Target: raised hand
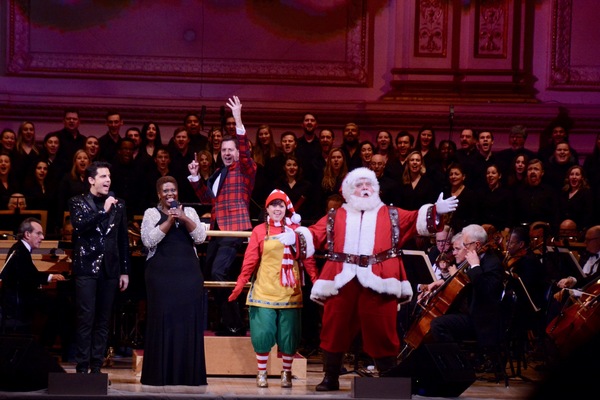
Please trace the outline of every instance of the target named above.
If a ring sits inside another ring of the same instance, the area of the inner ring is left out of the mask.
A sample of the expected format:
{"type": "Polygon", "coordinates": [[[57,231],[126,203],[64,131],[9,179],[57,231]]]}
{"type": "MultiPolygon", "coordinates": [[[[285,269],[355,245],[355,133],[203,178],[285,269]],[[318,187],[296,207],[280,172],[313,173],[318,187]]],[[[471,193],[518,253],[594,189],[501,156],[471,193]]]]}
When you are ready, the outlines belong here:
{"type": "Polygon", "coordinates": [[[446,214],[455,211],[458,205],[458,200],[456,196],[452,196],[446,199],[443,199],[443,193],[440,193],[439,197],[435,204],[437,214],[446,214]]]}

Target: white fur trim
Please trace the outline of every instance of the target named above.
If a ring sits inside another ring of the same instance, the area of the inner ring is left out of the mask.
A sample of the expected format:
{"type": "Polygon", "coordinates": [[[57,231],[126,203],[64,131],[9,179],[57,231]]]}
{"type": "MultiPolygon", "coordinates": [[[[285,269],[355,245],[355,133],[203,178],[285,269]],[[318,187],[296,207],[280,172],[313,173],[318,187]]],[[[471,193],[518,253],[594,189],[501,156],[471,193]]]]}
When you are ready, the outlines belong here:
{"type": "Polygon", "coordinates": [[[418,233],[423,236],[429,236],[432,232],[429,231],[427,227],[427,212],[429,208],[433,206],[433,204],[426,204],[419,208],[418,216],[416,224],[417,230],[418,233]]]}
{"type": "Polygon", "coordinates": [[[306,241],[307,248],[307,252],[306,256],[307,258],[313,256],[315,253],[314,239],[313,236],[310,231],[307,227],[301,227],[303,226],[296,228],[295,232],[299,234],[303,235],[306,241]]]}

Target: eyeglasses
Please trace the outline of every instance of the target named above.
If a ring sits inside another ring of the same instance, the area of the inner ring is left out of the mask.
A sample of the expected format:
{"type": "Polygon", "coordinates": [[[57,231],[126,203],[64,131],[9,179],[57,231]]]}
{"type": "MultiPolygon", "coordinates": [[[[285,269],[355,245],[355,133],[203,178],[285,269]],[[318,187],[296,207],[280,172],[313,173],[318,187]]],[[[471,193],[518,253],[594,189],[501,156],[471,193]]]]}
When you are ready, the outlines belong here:
{"type": "Polygon", "coordinates": [[[441,244],[445,243],[449,243],[449,241],[447,240],[436,240],[437,243],[441,244]]]}
{"type": "Polygon", "coordinates": [[[465,249],[466,248],[471,245],[475,243],[477,243],[477,241],[471,241],[473,242],[465,243],[463,241],[463,245],[465,249]]]}

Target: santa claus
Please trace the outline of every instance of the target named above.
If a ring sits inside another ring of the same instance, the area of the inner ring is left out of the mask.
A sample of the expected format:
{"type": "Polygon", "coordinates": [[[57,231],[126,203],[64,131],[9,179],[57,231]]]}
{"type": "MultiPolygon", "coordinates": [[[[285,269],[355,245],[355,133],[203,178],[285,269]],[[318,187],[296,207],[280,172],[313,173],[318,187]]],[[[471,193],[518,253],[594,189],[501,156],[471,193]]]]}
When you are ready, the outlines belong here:
{"type": "MultiPolygon", "coordinates": [[[[430,235],[442,229],[438,216],[455,210],[459,200],[453,197],[444,200],[441,193],[436,203],[423,205],[418,211],[408,211],[386,205],[380,200],[378,181],[373,171],[366,168],[358,168],[348,173],[342,184],[342,193],[346,202],[340,209],[334,210],[310,227],[298,227],[296,231],[306,243],[306,250],[300,257],[311,257],[316,249],[327,250],[327,260],[318,279],[312,288],[311,299],[325,303],[322,320],[321,341],[325,375],[323,381],[316,387],[317,391],[339,390],[339,375],[344,353],[349,350],[354,339],[361,333],[363,351],[373,358],[380,373],[394,367],[400,344],[396,328],[397,303],[409,302],[413,294],[402,263],[401,248],[406,241],[417,235],[430,235]]],[[[287,240],[283,237],[293,232],[285,232],[280,240],[287,240]]]]}

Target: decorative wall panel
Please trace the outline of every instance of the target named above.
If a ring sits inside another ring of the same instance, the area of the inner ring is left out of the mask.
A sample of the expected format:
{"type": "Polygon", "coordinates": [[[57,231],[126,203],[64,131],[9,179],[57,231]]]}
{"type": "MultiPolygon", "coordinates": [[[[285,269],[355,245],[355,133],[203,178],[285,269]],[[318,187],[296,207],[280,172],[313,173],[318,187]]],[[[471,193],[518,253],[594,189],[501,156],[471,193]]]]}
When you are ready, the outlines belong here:
{"type": "Polygon", "coordinates": [[[448,31],[448,2],[445,0],[419,0],[416,2],[415,35],[415,56],[419,57],[445,57],[447,53],[448,31]]]}
{"type": "Polygon", "coordinates": [[[553,10],[552,55],[549,88],[563,90],[600,90],[600,52],[597,37],[597,13],[589,11],[597,9],[597,0],[553,0],[553,10]]]}
{"type": "Polygon", "coordinates": [[[475,57],[500,58],[506,58],[507,54],[507,40],[508,18],[509,12],[507,0],[482,0],[477,3],[475,15],[477,38],[475,41],[475,57]]]}
{"type": "Polygon", "coordinates": [[[375,12],[385,4],[384,0],[366,3],[366,0],[344,0],[323,4],[308,1],[286,2],[198,0],[180,1],[165,0],[97,2],[68,2],[57,0],[9,0],[7,72],[12,75],[31,76],[61,76],[97,79],[108,78],[115,79],[247,83],[365,86],[372,74],[369,47],[369,25],[368,10],[375,12]]]}

